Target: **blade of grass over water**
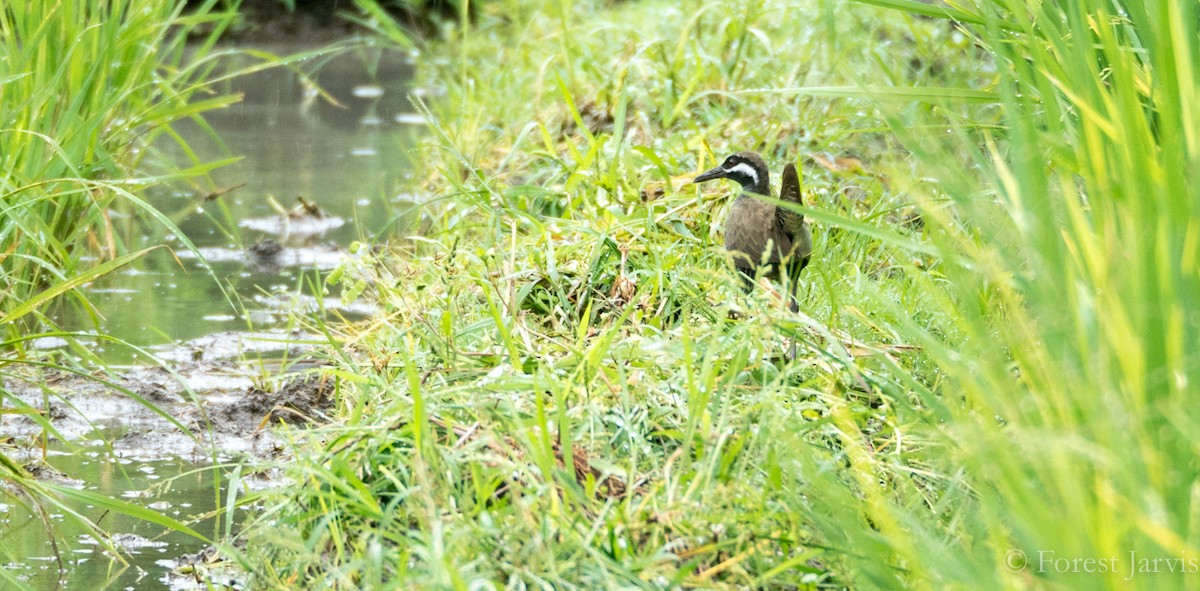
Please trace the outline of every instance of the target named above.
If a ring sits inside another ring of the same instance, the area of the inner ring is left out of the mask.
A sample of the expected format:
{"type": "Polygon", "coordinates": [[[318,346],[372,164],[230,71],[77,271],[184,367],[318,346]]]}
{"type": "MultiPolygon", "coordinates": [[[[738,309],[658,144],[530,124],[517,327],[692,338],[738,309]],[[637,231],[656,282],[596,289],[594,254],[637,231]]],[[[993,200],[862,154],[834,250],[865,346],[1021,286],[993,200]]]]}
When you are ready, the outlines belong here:
{"type": "MultiPolygon", "coordinates": [[[[106,215],[110,205],[119,198],[134,199],[135,183],[115,187],[145,155],[147,148],[169,123],[230,102],[231,97],[189,103],[190,96],[201,88],[182,65],[182,44],[196,26],[212,26],[214,36],[229,22],[231,15],[213,12],[216,2],[205,2],[183,18],[181,5],[171,2],[134,3],[119,1],[102,3],[33,1],[7,4],[0,12],[0,49],[3,53],[3,100],[0,105],[0,152],[6,174],[0,185],[6,222],[0,232],[0,251],[6,252],[2,271],[10,288],[3,299],[5,311],[29,301],[35,293],[81,271],[74,248],[85,243],[105,245],[101,255],[113,258],[120,238],[111,233],[106,215]]],[[[7,316],[4,326],[10,335],[28,327],[7,316]]]]}
{"type": "MultiPolygon", "coordinates": [[[[165,215],[153,209],[138,195],[153,184],[207,172],[213,165],[194,161],[183,169],[166,170],[154,143],[164,135],[179,142],[170,125],[237,101],[237,96],[198,96],[206,91],[213,61],[205,55],[236,15],[218,10],[223,4],[215,0],[191,3],[184,14],[184,3],[165,0],[137,1],[30,0],[0,4],[0,170],[0,327],[5,333],[0,346],[0,407],[11,407],[46,430],[42,439],[62,438],[47,418],[49,407],[34,410],[5,391],[13,381],[35,379],[30,372],[68,362],[61,357],[47,357],[29,345],[41,337],[73,339],[76,335],[55,329],[45,310],[52,305],[80,305],[97,319],[81,288],[143,256],[153,248],[131,251],[112,221],[128,211],[175,234],[185,248],[196,249],[165,215]]],[[[10,457],[0,450],[5,496],[35,515],[60,517],[42,519],[57,553],[54,529],[57,518],[67,520],[95,538],[108,554],[119,558],[122,551],[99,526],[76,510],[86,505],[99,506],[190,535],[200,537],[183,523],[137,504],[43,482],[10,457]]],[[[71,342],[80,359],[62,371],[91,376],[98,360],[85,346],[71,342]]],[[[115,387],[116,391],[169,419],[186,435],[190,429],[132,390],[115,387]]],[[[102,334],[96,340],[113,342],[102,334]]]]}

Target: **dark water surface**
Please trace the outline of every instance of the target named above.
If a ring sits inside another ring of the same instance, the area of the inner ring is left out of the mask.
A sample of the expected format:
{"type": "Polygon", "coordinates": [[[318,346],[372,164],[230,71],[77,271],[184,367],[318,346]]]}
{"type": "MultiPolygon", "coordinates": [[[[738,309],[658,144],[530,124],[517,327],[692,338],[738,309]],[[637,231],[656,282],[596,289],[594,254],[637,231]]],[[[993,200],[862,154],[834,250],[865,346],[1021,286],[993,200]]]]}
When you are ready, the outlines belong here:
{"type": "MultiPolygon", "coordinates": [[[[408,55],[368,48],[308,59],[295,65],[310,74],[340,105],[329,104],[291,70],[277,69],[230,81],[226,90],[245,94],[241,104],[204,116],[219,140],[195,124],[178,125],[178,131],[204,161],[242,155],[240,162],[214,171],[210,180],[180,182],[144,197],[178,224],[209,261],[217,278],[235,298],[232,303],[197,258],[166,234],[126,212],[113,212],[113,223],[132,249],[162,243],[173,245],[89,286],[87,295],[103,316],[97,331],[157,352],[215,333],[287,329],[288,308],[313,304],[311,284],[319,270],[330,270],[342,260],[349,242],[408,231],[417,199],[410,193],[412,149],[423,128],[409,101],[411,70],[408,55]],[[292,209],[300,196],[326,213],[321,219],[280,216],[279,208],[292,209]],[[267,239],[277,242],[281,249],[254,247],[267,239]],[[208,201],[204,196],[243,185],[208,201]]],[[[111,561],[84,532],[71,529],[61,515],[49,515],[62,537],[56,552],[39,519],[9,497],[0,497],[3,569],[35,589],[193,589],[168,575],[174,558],[201,550],[206,544],[182,533],[163,534],[162,527],[92,507],[75,507],[113,534],[122,534],[130,554],[127,568],[111,561]]],[[[46,464],[86,490],[156,508],[210,537],[224,534],[225,517],[211,517],[229,488],[229,472],[195,459],[118,456],[102,444],[76,443],[82,447],[53,445],[46,464]]],[[[136,363],[144,359],[127,348],[97,340],[95,351],[110,364],[136,363]]],[[[70,309],[58,319],[66,329],[95,330],[90,316],[70,309]]],[[[278,46],[256,48],[283,56],[307,48],[278,46]]],[[[121,436],[119,421],[105,426],[99,439],[121,436]]],[[[159,147],[184,162],[182,149],[166,145],[159,147]]],[[[349,307],[341,313],[353,317],[370,311],[349,307]]],[[[336,292],[324,304],[337,309],[336,292]]],[[[202,356],[212,348],[196,346],[202,356]]]]}

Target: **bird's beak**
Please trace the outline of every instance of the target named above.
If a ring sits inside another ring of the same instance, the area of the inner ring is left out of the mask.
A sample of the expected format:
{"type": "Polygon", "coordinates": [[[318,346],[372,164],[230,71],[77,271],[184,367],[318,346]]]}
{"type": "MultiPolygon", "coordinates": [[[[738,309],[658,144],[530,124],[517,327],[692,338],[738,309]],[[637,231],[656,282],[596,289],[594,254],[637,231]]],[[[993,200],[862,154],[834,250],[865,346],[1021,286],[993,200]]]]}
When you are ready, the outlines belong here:
{"type": "Polygon", "coordinates": [[[691,182],[694,184],[720,178],[724,178],[727,172],[720,166],[716,167],[706,171],[695,177],[691,182]]]}

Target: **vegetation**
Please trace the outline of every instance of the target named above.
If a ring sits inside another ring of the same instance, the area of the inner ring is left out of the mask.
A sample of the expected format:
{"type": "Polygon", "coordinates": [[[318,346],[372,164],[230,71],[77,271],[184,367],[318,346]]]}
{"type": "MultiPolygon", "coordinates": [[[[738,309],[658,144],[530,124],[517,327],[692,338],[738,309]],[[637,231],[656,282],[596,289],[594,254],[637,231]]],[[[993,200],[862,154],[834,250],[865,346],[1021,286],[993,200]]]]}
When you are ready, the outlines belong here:
{"type": "MultiPolygon", "coordinates": [[[[8,347],[18,346],[26,329],[54,324],[40,313],[46,302],[69,292],[83,306],[87,302],[73,289],[114,268],[84,262],[80,249],[117,263],[130,260],[108,214],[115,202],[124,201],[170,225],[136,197],[139,189],[164,178],[136,175],[154,139],[171,132],[170,123],[237,100],[228,95],[193,101],[212,69],[211,59],[183,60],[188,33],[200,26],[208,26],[213,34],[194,51],[202,59],[231,15],[211,12],[216,1],[210,1],[184,16],[174,2],[66,2],[33,0],[7,5],[0,13],[0,91],[0,156],[5,174],[0,180],[4,223],[0,230],[0,268],[5,286],[0,311],[8,347]],[[37,323],[20,322],[27,315],[36,317],[37,323]]],[[[170,173],[177,177],[202,172],[218,163],[170,173]]]]}
{"type": "MultiPolygon", "coordinates": [[[[423,154],[430,192],[427,230],[380,254],[360,245],[357,258],[329,279],[350,296],[377,298],[385,314],[356,326],[317,326],[333,341],[341,420],[316,430],[291,467],[294,486],[248,497],[264,506],[244,559],[260,588],[411,588],[1175,588],[1187,586],[1200,570],[1195,462],[1200,429],[1191,417],[1200,370],[1200,263],[1199,38],[1195,3],[995,0],[950,8],[903,0],[797,5],[773,0],[730,0],[685,8],[666,2],[500,2],[476,6],[427,51],[423,83],[448,90],[433,103],[414,98],[430,119],[431,138],[423,154]],[[732,151],[760,149],[777,171],[789,159],[803,166],[816,249],[800,285],[801,314],[764,288],[744,295],[726,265],[719,238],[732,187],[689,187],[686,179],[732,151]]],[[[7,175],[0,179],[0,266],[7,347],[16,350],[44,304],[127,260],[104,212],[154,178],[134,178],[150,136],[225,99],[187,100],[208,73],[203,59],[188,67],[167,23],[186,28],[211,19],[204,10],[185,17],[163,3],[30,2],[0,8],[0,155],[7,175]],[[107,261],[87,272],[77,265],[84,246],[107,261]]],[[[2,454],[3,479],[50,503],[71,490],[45,488],[2,454]]],[[[376,30],[408,48],[413,41],[364,1],[376,30]]]]}
{"type": "Polygon", "coordinates": [[[1189,417],[1197,378],[1197,282],[1198,164],[1196,7],[1185,3],[995,1],[958,9],[894,0],[877,3],[909,12],[749,0],[679,8],[673,3],[490,3],[435,50],[452,54],[451,64],[425,73],[450,94],[428,108],[434,134],[425,160],[435,201],[433,230],[385,258],[368,255],[337,279],[380,300],[387,315],[339,334],[344,417],[294,469],[298,483],[267,514],[265,584],[377,588],[806,588],[825,585],[870,588],[1182,587],[1196,569],[1194,450],[1200,431],[1189,417]],[[729,152],[762,149],[777,169],[789,158],[805,164],[817,250],[801,287],[803,314],[791,315],[762,290],[744,297],[726,270],[718,244],[729,191],[702,192],[684,180],[729,152]],[[788,338],[799,340],[801,353],[793,363],[781,358],[788,338]]]}
{"type": "MultiPolygon", "coordinates": [[[[203,3],[186,15],[171,1],[22,0],[0,6],[0,204],[0,380],[0,415],[23,415],[43,427],[46,436],[60,438],[43,409],[31,408],[4,390],[10,377],[21,377],[20,367],[54,365],[26,349],[38,337],[73,337],[57,329],[45,310],[64,301],[91,309],[79,288],[146,253],[129,251],[113,224],[114,211],[132,211],[174,230],[173,224],[138,198],[139,190],[158,181],[199,173],[221,163],[202,164],[160,175],[146,161],[156,138],[173,136],[170,123],[231,102],[237,97],[196,97],[210,78],[212,45],[233,14],[214,12],[216,0],[203,3]],[[205,27],[211,34],[187,48],[189,34],[205,27]]],[[[120,499],[106,498],[89,491],[38,480],[20,463],[0,452],[0,487],[7,502],[26,509],[51,528],[51,515],[61,515],[93,535],[110,553],[117,554],[104,532],[76,509],[85,504],[123,513],[200,537],[183,523],[120,499]]],[[[5,570],[0,572],[4,588],[26,588],[17,577],[5,570]]],[[[76,346],[74,352],[85,361],[95,361],[87,347],[76,346]]],[[[123,390],[148,406],[144,398],[123,390]]]]}

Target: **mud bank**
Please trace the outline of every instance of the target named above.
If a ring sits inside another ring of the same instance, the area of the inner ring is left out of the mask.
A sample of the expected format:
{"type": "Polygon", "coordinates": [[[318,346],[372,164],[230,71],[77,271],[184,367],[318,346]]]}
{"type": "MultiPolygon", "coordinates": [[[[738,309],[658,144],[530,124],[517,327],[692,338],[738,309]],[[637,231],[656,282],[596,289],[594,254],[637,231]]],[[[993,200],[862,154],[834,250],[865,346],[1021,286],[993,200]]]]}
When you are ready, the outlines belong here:
{"type": "Polygon", "coordinates": [[[286,451],[275,429],[282,424],[323,424],[333,403],[331,380],[321,374],[321,361],[306,356],[300,348],[290,360],[248,362],[225,359],[207,359],[203,352],[246,349],[233,343],[247,336],[243,334],[221,333],[163,354],[169,361],[163,366],[139,366],[97,375],[27,367],[8,374],[2,386],[11,394],[5,405],[16,411],[0,421],[0,433],[17,452],[41,449],[43,442],[76,445],[105,442],[118,457],[146,460],[176,458],[199,462],[244,459],[279,460],[286,451]]]}

